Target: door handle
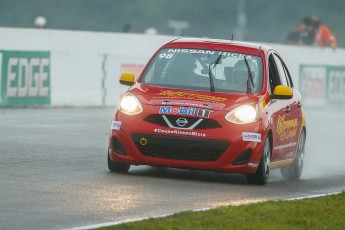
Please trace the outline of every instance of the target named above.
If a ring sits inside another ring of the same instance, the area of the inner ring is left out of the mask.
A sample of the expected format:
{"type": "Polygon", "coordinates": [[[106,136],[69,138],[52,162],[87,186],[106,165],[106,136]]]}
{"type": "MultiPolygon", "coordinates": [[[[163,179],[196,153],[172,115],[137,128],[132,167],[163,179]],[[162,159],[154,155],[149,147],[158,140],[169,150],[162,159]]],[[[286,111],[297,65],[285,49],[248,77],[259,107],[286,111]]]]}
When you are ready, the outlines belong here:
{"type": "Polygon", "coordinates": [[[286,107],[286,112],[289,113],[290,113],[291,110],[289,106],[286,107]]]}

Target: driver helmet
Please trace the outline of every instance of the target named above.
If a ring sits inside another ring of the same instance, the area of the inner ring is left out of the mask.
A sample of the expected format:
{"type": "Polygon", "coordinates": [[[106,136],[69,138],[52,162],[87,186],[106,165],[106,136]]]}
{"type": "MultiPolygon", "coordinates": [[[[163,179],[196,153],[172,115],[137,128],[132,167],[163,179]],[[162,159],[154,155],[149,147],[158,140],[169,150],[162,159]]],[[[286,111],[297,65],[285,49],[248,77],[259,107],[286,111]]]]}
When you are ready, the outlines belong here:
{"type": "MultiPolygon", "coordinates": [[[[246,64],[244,59],[240,59],[242,60],[236,61],[238,62],[234,65],[233,74],[235,81],[236,81],[241,84],[246,84],[248,79],[248,68],[246,64]]],[[[253,78],[255,78],[254,70],[256,69],[255,65],[253,61],[247,59],[248,64],[250,68],[253,78]]]]}

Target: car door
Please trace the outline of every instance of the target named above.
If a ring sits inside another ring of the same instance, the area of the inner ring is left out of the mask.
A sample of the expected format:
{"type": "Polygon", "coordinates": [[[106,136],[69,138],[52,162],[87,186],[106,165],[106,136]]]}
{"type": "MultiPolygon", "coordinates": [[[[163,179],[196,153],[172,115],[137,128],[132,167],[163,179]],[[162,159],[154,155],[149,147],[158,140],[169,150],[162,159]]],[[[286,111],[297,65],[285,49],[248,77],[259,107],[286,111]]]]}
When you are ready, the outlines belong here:
{"type": "Polygon", "coordinates": [[[287,107],[287,113],[283,122],[283,126],[284,130],[282,130],[285,140],[286,149],[288,150],[284,158],[288,159],[294,157],[297,149],[297,145],[299,137],[299,134],[302,124],[301,96],[297,89],[294,87],[293,82],[288,69],[286,65],[282,59],[278,54],[274,54],[275,59],[279,72],[282,84],[291,88],[293,92],[293,98],[287,101],[288,102],[287,107]]]}
{"type": "MultiPolygon", "coordinates": [[[[289,131],[287,127],[292,119],[291,110],[291,99],[271,99],[268,105],[271,111],[271,119],[273,135],[272,157],[271,160],[273,162],[284,160],[290,157],[292,150],[291,142],[289,136],[289,131]]],[[[279,61],[278,57],[275,52],[271,52],[268,57],[269,72],[270,94],[272,95],[275,87],[279,85],[286,85],[285,78],[283,78],[283,70],[282,65],[279,61]]]]}

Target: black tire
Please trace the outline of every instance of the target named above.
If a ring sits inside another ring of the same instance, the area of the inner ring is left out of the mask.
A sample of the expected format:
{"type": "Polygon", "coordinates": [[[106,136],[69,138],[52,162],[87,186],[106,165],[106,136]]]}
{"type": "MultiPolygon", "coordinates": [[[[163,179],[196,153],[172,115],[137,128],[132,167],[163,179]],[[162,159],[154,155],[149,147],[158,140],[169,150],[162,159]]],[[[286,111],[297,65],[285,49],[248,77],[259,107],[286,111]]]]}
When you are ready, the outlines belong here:
{"type": "Polygon", "coordinates": [[[108,169],[113,172],[122,173],[127,173],[130,167],[130,165],[128,164],[121,163],[112,161],[109,155],[110,154],[107,154],[108,158],[108,169]]]}
{"type": "Polygon", "coordinates": [[[306,136],[304,131],[302,131],[300,136],[297,153],[296,152],[296,156],[292,164],[288,166],[286,166],[280,169],[281,173],[282,176],[287,179],[292,180],[299,179],[301,175],[303,170],[303,166],[305,151],[305,144],[306,136]]]}
{"type": "Polygon", "coordinates": [[[254,184],[263,185],[267,183],[269,179],[270,171],[270,161],[271,155],[270,140],[268,136],[265,140],[265,142],[264,146],[259,165],[256,172],[253,174],[246,174],[247,182],[251,184],[254,184]]]}

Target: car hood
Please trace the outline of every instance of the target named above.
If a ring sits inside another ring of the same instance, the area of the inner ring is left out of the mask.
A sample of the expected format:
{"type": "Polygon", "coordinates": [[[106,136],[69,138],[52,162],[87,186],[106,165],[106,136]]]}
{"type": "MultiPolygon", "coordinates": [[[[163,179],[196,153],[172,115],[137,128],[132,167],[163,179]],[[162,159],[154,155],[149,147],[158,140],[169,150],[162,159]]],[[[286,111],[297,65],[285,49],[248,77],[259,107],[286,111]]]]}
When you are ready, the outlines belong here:
{"type": "Polygon", "coordinates": [[[168,88],[152,86],[144,84],[137,83],[129,90],[136,95],[142,104],[162,106],[160,105],[169,105],[189,107],[203,108],[207,108],[213,110],[229,110],[240,105],[248,103],[257,103],[259,100],[259,95],[249,94],[240,94],[212,92],[168,88]]]}

